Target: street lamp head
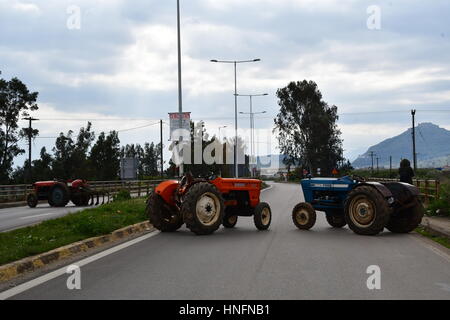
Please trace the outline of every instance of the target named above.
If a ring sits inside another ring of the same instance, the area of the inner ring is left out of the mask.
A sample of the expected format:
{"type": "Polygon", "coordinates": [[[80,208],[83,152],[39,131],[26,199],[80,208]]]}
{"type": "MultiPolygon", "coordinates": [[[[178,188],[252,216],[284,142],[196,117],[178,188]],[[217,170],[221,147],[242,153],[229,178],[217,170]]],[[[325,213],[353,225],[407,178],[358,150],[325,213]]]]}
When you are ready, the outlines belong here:
{"type": "Polygon", "coordinates": [[[218,60],[212,59],[212,60],[209,61],[213,62],[218,62],[218,60]]]}
{"type": "Polygon", "coordinates": [[[257,62],[261,61],[261,59],[255,59],[252,61],[257,62]]]}
{"type": "Polygon", "coordinates": [[[268,96],[268,93],[265,93],[262,95],[267,96],[268,96]]]}

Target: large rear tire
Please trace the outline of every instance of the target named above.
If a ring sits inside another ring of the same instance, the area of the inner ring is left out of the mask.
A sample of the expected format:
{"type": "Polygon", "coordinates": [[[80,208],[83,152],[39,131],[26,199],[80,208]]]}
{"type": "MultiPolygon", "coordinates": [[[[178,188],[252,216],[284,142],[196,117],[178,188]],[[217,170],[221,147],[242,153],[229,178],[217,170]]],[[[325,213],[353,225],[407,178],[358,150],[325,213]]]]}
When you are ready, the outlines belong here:
{"type": "Polygon", "coordinates": [[[57,183],[50,189],[48,201],[49,205],[53,207],[65,207],[68,203],[70,199],[69,194],[70,192],[66,185],[65,185],[61,183],[57,183]]]}
{"type": "Polygon", "coordinates": [[[254,223],[257,229],[260,230],[267,230],[270,226],[272,218],[272,215],[271,210],[269,204],[268,204],[264,202],[260,202],[255,208],[254,213],[254,223]]]}
{"type": "Polygon", "coordinates": [[[387,201],[383,197],[377,190],[369,186],[359,186],[350,192],[346,201],[345,202],[345,219],[351,230],[360,235],[375,235],[382,232],[389,220],[391,210],[388,205],[387,201]]]}
{"type": "Polygon", "coordinates": [[[223,222],[224,214],[224,201],[220,193],[213,184],[206,182],[198,182],[189,188],[184,198],[181,210],[183,218],[188,228],[197,235],[206,235],[215,232],[223,222]]]}
{"type": "Polygon", "coordinates": [[[71,201],[76,205],[74,206],[87,206],[89,203],[90,198],[90,194],[86,192],[81,192],[73,196],[72,197],[71,201]]]}
{"type": "Polygon", "coordinates": [[[294,223],[297,227],[299,229],[303,230],[307,230],[311,229],[314,225],[316,221],[316,212],[312,205],[308,203],[298,203],[294,208],[292,212],[292,218],[294,223]]]}
{"type": "Polygon", "coordinates": [[[176,209],[169,207],[159,195],[152,192],[149,197],[147,202],[146,211],[149,221],[154,227],[162,232],[174,232],[178,230],[184,223],[181,215],[176,209]]]}
{"type": "Polygon", "coordinates": [[[394,233],[408,233],[414,230],[418,227],[421,222],[424,215],[424,209],[421,203],[418,199],[414,199],[414,203],[411,207],[401,210],[394,212],[391,216],[389,221],[386,226],[388,230],[394,233]]]}

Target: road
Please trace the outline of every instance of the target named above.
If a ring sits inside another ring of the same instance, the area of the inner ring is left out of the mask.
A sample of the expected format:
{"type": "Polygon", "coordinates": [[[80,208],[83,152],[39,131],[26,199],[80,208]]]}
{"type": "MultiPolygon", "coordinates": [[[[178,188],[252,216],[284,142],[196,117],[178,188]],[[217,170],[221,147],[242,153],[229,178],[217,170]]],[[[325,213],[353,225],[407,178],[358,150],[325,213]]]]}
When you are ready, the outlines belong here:
{"type": "Polygon", "coordinates": [[[35,224],[47,220],[59,217],[85,209],[86,207],[76,207],[70,202],[65,208],[52,208],[46,203],[39,204],[36,208],[22,207],[0,209],[0,232],[3,232],[35,224]]]}
{"type": "MultiPolygon", "coordinates": [[[[71,201],[65,208],[54,208],[49,206],[46,202],[42,201],[36,208],[30,208],[27,206],[11,208],[0,209],[0,232],[10,231],[11,230],[36,224],[46,220],[54,219],[62,216],[89,208],[96,207],[94,206],[76,207],[71,201]]],[[[131,197],[136,197],[139,195],[132,193],[131,197]]],[[[100,198],[100,204],[104,201],[100,198]]]]}
{"type": "Polygon", "coordinates": [[[273,215],[272,225],[269,231],[256,231],[251,218],[241,218],[235,229],[222,229],[210,236],[196,236],[184,228],[175,233],[160,233],[81,267],[81,290],[68,290],[66,284],[69,275],[62,275],[31,288],[11,298],[14,299],[267,299],[450,299],[450,258],[448,251],[440,249],[416,234],[401,235],[385,232],[376,237],[357,236],[347,228],[335,229],[329,227],[323,215],[319,213],[316,226],[311,231],[299,231],[291,222],[291,209],[301,199],[299,186],[290,184],[275,184],[273,188],[263,193],[262,198],[271,204],[273,215]],[[379,266],[381,273],[381,290],[369,290],[367,286],[367,268],[373,265],[379,266]]]}

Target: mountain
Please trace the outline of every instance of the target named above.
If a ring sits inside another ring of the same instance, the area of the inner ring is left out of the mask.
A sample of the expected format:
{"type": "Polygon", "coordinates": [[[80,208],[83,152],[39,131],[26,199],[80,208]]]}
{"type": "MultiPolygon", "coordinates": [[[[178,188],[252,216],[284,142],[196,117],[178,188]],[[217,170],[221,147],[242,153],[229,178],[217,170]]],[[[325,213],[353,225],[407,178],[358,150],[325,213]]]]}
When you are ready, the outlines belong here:
{"type": "MultiPolygon", "coordinates": [[[[418,164],[419,167],[438,167],[446,165],[450,160],[450,131],[431,123],[421,123],[416,128],[416,149],[418,164]]],[[[367,152],[357,158],[352,164],[354,168],[366,168],[371,166],[371,152],[375,152],[374,161],[374,167],[376,167],[376,158],[379,158],[379,167],[389,167],[389,157],[392,155],[393,167],[398,167],[401,159],[406,158],[412,162],[412,128],[411,128],[399,135],[385,140],[376,145],[369,148],[367,152]]]]}

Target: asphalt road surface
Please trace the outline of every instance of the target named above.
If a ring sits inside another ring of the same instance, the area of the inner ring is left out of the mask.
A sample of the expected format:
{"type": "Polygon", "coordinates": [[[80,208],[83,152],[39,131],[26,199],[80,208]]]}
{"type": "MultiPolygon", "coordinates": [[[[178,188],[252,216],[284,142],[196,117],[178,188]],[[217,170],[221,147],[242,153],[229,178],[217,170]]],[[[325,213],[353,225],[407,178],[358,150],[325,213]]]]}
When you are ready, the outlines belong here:
{"type": "Polygon", "coordinates": [[[18,294],[12,299],[450,299],[450,257],[447,250],[442,249],[416,234],[400,235],[386,232],[374,237],[356,235],[347,228],[335,229],[328,226],[323,214],[319,214],[315,227],[309,231],[298,230],[291,221],[291,211],[295,204],[301,200],[300,186],[291,184],[275,184],[273,188],[263,193],[262,199],[270,203],[273,213],[272,225],[269,231],[257,231],[251,218],[241,218],[235,229],[221,229],[211,236],[196,236],[184,228],[175,233],[160,233],[81,267],[81,290],[68,290],[66,283],[69,276],[64,274],[18,294]],[[379,266],[381,273],[380,290],[369,290],[366,283],[370,275],[366,273],[369,266],[379,266]]]}
{"type": "Polygon", "coordinates": [[[22,207],[0,209],[0,232],[3,232],[35,224],[46,220],[53,219],[88,208],[89,207],[77,207],[70,202],[65,208],[52,208],[46,203],[39,204],[36,208],[22,207]]]}

